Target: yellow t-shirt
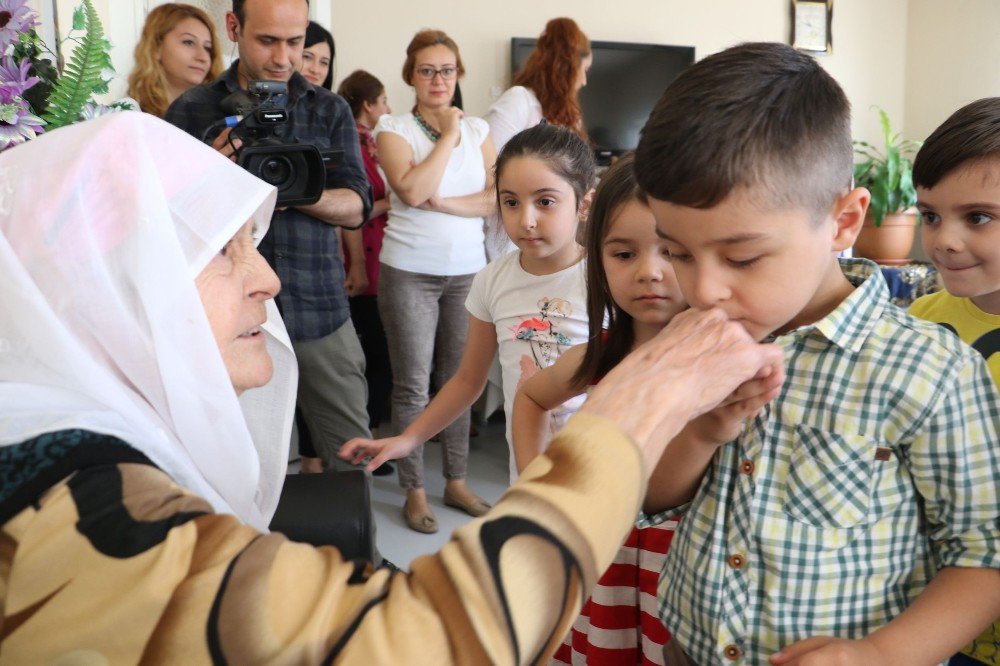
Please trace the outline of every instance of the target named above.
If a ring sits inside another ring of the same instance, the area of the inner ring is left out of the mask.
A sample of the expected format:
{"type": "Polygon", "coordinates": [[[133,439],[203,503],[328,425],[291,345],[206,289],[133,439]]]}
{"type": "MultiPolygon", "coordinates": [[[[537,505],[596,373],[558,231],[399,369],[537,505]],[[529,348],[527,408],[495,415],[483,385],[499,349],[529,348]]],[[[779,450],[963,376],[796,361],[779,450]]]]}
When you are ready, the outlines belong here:
{"type": "MultiPolygon", "coordinates": [[[[980,309],[968,298],[955,297],[944,290],[918,299],[910,306],[909,313],[917,317],[943,325],[954,331],[960,338],[981,353],[985,359],[995,383],[1000,387],[1000,315],[988,313],[980,309]]],[[[998,619],[961,652],[985,664],[1000,665],[1000,619],[998,619]]]]}
{"type": "Polygon", "coordinates": [[[982,354],[988,366],[995,383],[1000,387],[1000,314],[991,314],[980,309],[968,298],[955,297],[945,291],[941,291],[918,299],[910,306],[909,313],[917,317],[943,325],[955,332],[960,338],[982,354]]]}

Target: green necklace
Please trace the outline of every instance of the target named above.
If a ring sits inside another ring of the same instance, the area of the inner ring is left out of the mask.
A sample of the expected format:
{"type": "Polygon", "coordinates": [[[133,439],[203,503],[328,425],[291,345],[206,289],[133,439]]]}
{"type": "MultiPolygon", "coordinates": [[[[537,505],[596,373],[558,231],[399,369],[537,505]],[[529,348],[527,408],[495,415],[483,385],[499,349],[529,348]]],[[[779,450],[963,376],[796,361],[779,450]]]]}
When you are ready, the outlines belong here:
{"type": "Polygon", "coordinates": [[[437,142],[441,138],[441,133],[429,125],[419,112],[416,107],[414,107],[412,113],[414,120],[427,137],[433,142],[437,142]]]}

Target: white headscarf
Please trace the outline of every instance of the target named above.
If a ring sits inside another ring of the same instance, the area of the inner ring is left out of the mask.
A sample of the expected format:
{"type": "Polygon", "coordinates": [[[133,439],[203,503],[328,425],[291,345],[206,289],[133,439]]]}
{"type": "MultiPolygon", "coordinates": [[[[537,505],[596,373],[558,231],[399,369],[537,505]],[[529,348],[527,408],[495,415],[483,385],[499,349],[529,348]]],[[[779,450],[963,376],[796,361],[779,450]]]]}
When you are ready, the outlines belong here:
{"type": "Polygon", "coordinates": [[[16,444],[46,432],[75,427],[118,437],[144,453],[179,484],[201,495],[221,513],[230,513],[263,530],[274,512],[285,470],[297,379],[292,348],[273,301],[268,301],[267,344],[276,372],[268,386],[247,391],[237,400],[193,280],[249,218],[255,221],[258,240],[267,231],[276,198],[275,190],[177,128],[144,113],[123,112],[72,125],[0,154],[0,445],[16,444]]]}

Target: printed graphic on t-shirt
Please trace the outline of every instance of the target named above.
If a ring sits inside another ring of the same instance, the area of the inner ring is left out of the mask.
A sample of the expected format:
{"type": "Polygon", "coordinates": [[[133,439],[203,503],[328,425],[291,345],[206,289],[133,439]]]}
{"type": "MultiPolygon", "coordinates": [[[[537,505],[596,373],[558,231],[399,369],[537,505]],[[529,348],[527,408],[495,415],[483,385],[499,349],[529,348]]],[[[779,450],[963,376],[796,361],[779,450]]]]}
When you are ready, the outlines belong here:
{"type": "Polygon", "coordinates": [[[571,343],[571,339],[559,331],[560,321],[572,315],[573,309],[571,302],[561,298],[542,297],[538,302],[539,314],[521,322],[514,330],[514,339],[527,341],[531,353],[523,355],[520,363],[521,375],[518,382],[518,386],[540,369],[550,366],[571,343]]]}
{"type": "MultiPolygon", "coordinates": [[[[986,361],[989,361],[994,353],[1000,352],[1000,329],[994,329],[989,331],[970,344],[972,347],[981,354],[986,361]]],[[[957,331],[951,324],[939,321],[939,325],[957,335],[957,331]]]]}

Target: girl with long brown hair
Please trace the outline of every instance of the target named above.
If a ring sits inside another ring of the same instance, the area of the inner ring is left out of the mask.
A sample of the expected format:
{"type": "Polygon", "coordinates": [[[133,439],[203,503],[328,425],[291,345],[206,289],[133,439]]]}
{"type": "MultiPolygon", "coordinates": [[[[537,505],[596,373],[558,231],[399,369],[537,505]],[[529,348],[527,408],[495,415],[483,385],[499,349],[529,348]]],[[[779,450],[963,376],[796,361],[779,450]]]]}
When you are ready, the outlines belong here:
{"type": "MultiPolygon", "coordinates": [[[[498,152],[514,135],[543,121],[569,128],[589,143],[577,94],[586,83],[586,76],[592,62],[590,41],[572,18],[551,18],[537,41],[535,48],[514,78],[512,87],[497,99],[487,112],[485,119],[489,125],[491,138],[498,152]]],[[[507,239],[498,215],[491,215],[487,219],[486,253],[491,260],[515,250],[516,246],[507,239]]]]}

